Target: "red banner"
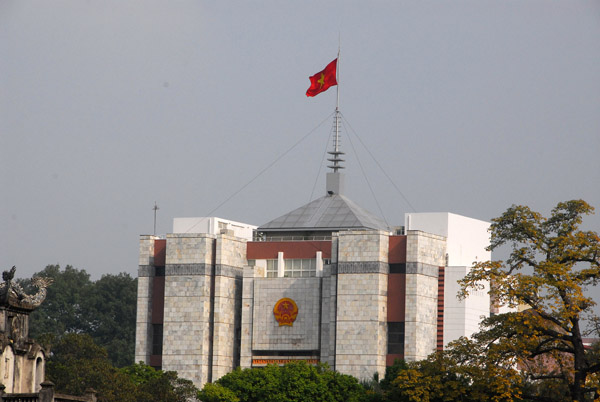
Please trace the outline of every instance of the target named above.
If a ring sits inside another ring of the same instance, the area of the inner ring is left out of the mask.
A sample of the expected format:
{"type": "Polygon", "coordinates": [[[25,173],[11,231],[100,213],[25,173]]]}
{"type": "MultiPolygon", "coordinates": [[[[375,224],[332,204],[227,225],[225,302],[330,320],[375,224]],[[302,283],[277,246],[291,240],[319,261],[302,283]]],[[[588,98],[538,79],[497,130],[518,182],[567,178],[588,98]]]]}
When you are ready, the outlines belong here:
{"type": "Polygon", "coordinates": [[[337,59],[335,59],[326,66],[324,70],[310,77],[311,85],[305,94],[309,97],[313,97],[320,93],[325,91],[331,87],[337,85],[336,73],[337,67],[337,59]]]}

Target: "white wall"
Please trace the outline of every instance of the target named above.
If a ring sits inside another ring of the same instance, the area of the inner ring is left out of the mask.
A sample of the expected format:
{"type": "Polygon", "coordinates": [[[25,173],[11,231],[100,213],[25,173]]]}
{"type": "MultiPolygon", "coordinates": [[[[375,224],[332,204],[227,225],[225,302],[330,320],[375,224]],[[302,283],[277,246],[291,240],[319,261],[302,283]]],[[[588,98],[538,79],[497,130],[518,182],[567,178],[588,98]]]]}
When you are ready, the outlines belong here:
{"type": "Polygon", "coordinates": [[[457,282],[465,276],[469,270],[469,267],[463,266],[451,266],[445,268],[444,307],[444,345],[463,336],[469,337],[474,333],[479,331],[479,324],[483,317],[489,317],[490,309],[489,284],[483,283],[485,289],[476,291],[470,291],[469,297],[464,300],[459,300],[457,297],[460,288],[457,282]]]}
{"type": "Polygon", "coordinates": [[[473,261],[486,261],[491,259],[491,252],[484,249],[489,245],[490,236],[488,232],[489,222],[479,220],[447,212],[439,213],[409,213],[405,214],[405,226],[406,230],[419,230],[447,237],[447,251],[449,259],[447,266],[472,266],[473,261]]]}
{"type": "Polygon", "coordinates": [[[216,217],[188,217],[186,218],[174,218],[173,223],[173,233],[197,233],[220,234],[222,225],[225,229],[233,231],[233,235],[237,237],[243,238],[248,240],[252,240],[253,230],[258,227],[244,223],[228,220],[216,217]]]}
{"type": "Polygon", "coordinates": [[[483,283],[485,290],[477,291],[471,291],[467,299],[459,301],[457,297],[459,286],[457,282],[467,274],[475,261],[486,261],[491,259],[491,252],[486,250],[490,240],[488,229],[490,224],[487,222],[446,212],[440,213],[411,213],[405,215],[405,224],[406,230],[419,230],[447,237],[447,245],[448,261],[445,270],[444,301],[444,345],[463,336],[468,337],[479,330],[479,324],[483,317],[489,317],[490,312],[489,283],[483,283]]]}

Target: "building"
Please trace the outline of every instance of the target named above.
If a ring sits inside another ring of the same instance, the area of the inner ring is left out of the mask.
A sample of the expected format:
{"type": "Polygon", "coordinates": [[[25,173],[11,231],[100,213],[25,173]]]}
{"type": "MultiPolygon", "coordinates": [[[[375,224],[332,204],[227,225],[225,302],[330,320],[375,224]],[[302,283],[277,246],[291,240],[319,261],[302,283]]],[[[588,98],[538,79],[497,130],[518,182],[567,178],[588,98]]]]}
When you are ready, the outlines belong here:
{"type": "Polygon", "coordinates": [[[173,231],[164,237],[142,235],[140,241],[135,358],[152,366],[175,371],[199,386],[216,380],[237,367],[248,368],[299,360],[328,363],[334,370],[363,379],[384,375],[385,367],[398,358],[413,361],[423,359],[452,340],[475,333],[482,318],[489,316],[490,301],[486,290],[474,292],[464,302],[457,299],[457,281],[467,273],[474,261],[490,260],[488,223],[449,213],[412,213],[406,215],[404,227],[391,228],[381,219],[357,205],[344,194],[345,183],[339,141],[339,112],[336,107],[334,150],[330,152],[331,172],[327,173],[325,195],[258,227],[213,217],[175,219],[173,231]]]}
{"type": "Polygon", "coordinates": [[[392,230],[380,219],[357,205],[344,195],[344,174],[334,171],[327,174],[326,192],[324,196],[258,227],[216,218],[189,218],[175,219],[173,232],[163,237],[144,235],[140,237],[136,342],[136,360],[168,370],[174,370],[199,386],[219,378],[236,367],[260,367],[270,363],[283,363],[293,360],[328,363],[335,370],[361,378],[371,378],[376,371],[381,376],[394,359],[419,360],[453,340],[474,333],[482,317],[489,316],[489,297],[486,291],[476,292],[464,301],[457,300],[457,280],[466,274],[474,261],[488,260],[491,256],[485,249],[489,242],[488,223],[449,213],[412,213],[406,215],[404,227],[392,230]]]}

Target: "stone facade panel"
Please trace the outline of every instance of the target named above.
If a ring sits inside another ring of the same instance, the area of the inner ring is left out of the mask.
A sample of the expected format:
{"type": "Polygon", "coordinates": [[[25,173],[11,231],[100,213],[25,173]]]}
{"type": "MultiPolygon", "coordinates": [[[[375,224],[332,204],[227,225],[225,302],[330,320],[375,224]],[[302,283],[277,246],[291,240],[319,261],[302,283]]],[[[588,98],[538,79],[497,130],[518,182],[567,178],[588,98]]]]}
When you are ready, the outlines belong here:
{"type": "Polygon", "coordinates": [[[409,230],[407,233],[407,252],[406,259],[407,263],[412,262],[418,262],[435,266],[445,266],[446,250],[446,237],[414,230],[409,230]]]}
{"type": "Polygon", "coordinates": [[[206,264],[211,265],[213,257],[213,249],[215,241],[215,235],[203,234],[187,233],[189,234],[167,234],[166,265],[189,264],[206,264]]]}
{"type": "Polygon", "coordinates": [[[252,346],[252,350],[319,350],[320,312],[321,295],[320,297],[321,278],[255,278],[254,283],[254,296],[252,346]],[[280,326],[273,313],[273,309],[277,301],[282,298],[288,298],[293,299],[298,308],[298,315],[292,326],[280,326]]]}
{"type": "Polygon", "coordinates": [[[139,259],[138,266],[154,266],[154,241],[160,237],[149,235],[140,235],[139,259]]]}
{"type": "Polygon", "coordinates": [[[136,333],[135,360],[137,362],[142,361],[148,364],[150,358],[151,346],[149,341],[151,338],[151,320],[152,298],[152,277],[138,277],[138,284],[137,296],[136,333]]]}
{"type": "Polygon", "coordinates": [[[228,235],[222,234],[217,237],[216,250],[216,264],[240,267],[247,265],[246,254],[247,246],[246,241],[247,240],[228,235]]]}
{"type": "Polygon", "coordinates": [[[339,274],[337,286],[337,314],[335,348],[336,353],[335,368],[342,373],[356,376],[361,379],[369,379],[376,372],[383,376],[385,369],[385,360],[387,352],[387,274],[339,274]]]}
{"type": "Polygon", "coordinates": [[[339,233],[338,256],[340,262],[388,262],[389,237],[389,233],[378,231],[346,231],[339,233]]]}

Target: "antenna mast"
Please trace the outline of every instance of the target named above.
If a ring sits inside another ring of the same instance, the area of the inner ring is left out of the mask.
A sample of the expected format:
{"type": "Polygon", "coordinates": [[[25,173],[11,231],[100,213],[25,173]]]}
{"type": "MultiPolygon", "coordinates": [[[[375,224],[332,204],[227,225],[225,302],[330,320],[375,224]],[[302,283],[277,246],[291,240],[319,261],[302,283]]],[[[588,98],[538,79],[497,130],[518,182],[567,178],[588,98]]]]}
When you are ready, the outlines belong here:
{"type": "Polygon", "coordinates": [[[155,201],[153,209],[154,211],[154,237],[156,234],[156,224],[157,210],[159,210],[159,208],[156,202],[157,201],[155,201]]]}
{"type": "Polygon", "coordinates": [[[334,139],[334,150],[327,153],[333,156],[327,160],[333,163],[327,167],[332,169],[335,174],[338,170],[345,168],[340,163],[346,161],[342,159],[341,160],[340,156],[345,154],[339,150],[339,143],[340,121],[341,118],[339,108],[339,86],[340,88],[339,79],[340,53],[340,48],[338,48],[338,54],[336,66],[336,79],[337,83],[336,87],[337,91],[336,104],[334,119],[335,136],[334,139]]]}

